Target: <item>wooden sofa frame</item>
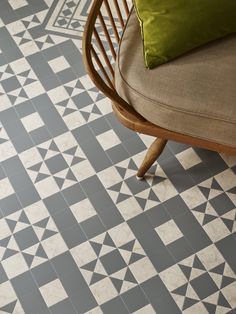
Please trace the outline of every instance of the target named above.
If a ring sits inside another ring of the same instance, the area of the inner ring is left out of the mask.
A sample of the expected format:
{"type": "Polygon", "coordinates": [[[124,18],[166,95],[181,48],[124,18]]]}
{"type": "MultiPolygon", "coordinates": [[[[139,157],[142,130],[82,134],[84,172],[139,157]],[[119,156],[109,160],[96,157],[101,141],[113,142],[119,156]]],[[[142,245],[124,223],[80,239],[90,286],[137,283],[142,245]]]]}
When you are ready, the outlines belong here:
{"type": "Polygon", "coordinates": [[[174,132],[160,127],[148,121],[136,112],[132,106],[119,96],[115,89],[114,66],[116,58],[116,51],[114,41],[119,45],[122,32],[125,26],[126,21],[131,11],[131,9],[126,0],[94,0],[86,23],[83,39],[83,58],[85,66],[90,77],[99,90],[111,99],[114,113],[120,122],[125,126],[137,132],[148,135],[158,137],[149,148],[143,162],[138,170],[137,177],[142,178],[150,167],[155,162],[162,152],[168,140],[179,142],[218,152],[223,152],[232,155],[236,155],[236,147],[224,145],[179,133],[174,132]],[[101,30],[103,38],[106,40],[107,47],[105,48],[101,35],[101,30]],[[115,8],[116,13],[116,17],[113,16],[115,8]],[[102,12],[107,12],[105,18],[102,12]]]}

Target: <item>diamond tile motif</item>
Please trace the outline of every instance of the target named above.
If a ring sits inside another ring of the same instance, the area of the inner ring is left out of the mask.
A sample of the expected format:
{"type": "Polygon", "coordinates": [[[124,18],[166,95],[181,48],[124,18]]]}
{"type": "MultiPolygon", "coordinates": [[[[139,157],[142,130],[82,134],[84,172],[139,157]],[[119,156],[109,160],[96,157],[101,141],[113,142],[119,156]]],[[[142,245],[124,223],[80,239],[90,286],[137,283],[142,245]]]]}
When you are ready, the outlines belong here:
{"type": "MultiPolygon", "coordinates": [[[[215,153],[173,142],[169,142],[161,157],[151,168],[144,180],[138,182],[135,175],[147,148],[153,141],[152,137],[135,133],[122,126],[113,115],[110,101],[94,85],[84,70],[81,52],[84,27],[92,0],[7,0],[0,3],[0,121],[2,127],[0,131],[0,313],[25,314],[67,313],[72,314],[134,314],[190,314],[236,314],[236,158],[228,155],[215,153]]],[[[118,22],[113,1],[109,1],[118,27],[118,22]]],[[[105,47],[107,39],[101,34],[105,47]]],[[[113,27],[108,22],[108,32],[113,27]]]]}

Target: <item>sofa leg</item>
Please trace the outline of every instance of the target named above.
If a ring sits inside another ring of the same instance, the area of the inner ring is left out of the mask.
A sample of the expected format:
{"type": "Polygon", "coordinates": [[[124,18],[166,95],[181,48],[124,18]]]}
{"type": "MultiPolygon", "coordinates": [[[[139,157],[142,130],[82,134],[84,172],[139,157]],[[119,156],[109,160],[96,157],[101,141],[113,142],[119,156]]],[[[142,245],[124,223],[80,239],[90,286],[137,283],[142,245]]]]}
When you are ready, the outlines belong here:
{"type": "Polygon", "coordinates": [[[165,147],[167,142],[167,140],[159,138],[157,138],[152,144],[148,150],[146,155],[137,173],[137,177],[138,179],[142,179],[148,170],[161,154],[165,147]]]}

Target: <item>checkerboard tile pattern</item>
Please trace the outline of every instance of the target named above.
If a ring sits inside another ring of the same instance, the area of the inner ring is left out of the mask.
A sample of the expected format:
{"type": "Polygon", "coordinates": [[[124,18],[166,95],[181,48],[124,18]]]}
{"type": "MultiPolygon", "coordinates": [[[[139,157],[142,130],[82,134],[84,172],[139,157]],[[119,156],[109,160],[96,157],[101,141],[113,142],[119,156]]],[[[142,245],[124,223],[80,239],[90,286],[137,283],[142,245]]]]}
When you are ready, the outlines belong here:
{"type": "Polygon", "coordinates": [[[159,159],[152,167],[144,181],[136,181],[136,173],[146,150],[153,138],[136,134],[120,125],[112,114],[110,103],[93,85],[83,67],[81,52],[81,36],[91,0],[8,0],[0,3],[0,121],[2,125],[0,138],[0,313],[29,314],[99,314],[104,313],[135,314],[221,313],[236,314],[236,158],[170,142],[159,159]]]}

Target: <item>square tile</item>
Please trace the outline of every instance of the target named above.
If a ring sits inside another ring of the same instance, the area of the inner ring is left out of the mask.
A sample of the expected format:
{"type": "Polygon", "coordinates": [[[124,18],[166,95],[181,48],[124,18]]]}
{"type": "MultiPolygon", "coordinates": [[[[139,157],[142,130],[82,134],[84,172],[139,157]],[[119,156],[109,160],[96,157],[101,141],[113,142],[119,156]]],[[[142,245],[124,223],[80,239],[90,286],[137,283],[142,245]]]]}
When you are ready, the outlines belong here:
{"type": "Polygon", "coordinates": [[[44,285],[39,288],[42,295],[48,307],[50,307],[55,304],[67,298],[68,296],[62,285],[61,281],[58,279],[56,279],[44,285]]]}
{"type": "Polygon", "coordinates": [[[121,143],[120,140],[113,130],[111,130],[104,132],[97,136],[97,139],[104,150],[107,150],[121,143]]]}
{"type": "Polygon", "coordinates": [[[28,5],[28,2],[25,0],[10,0],[8,1],[11,6],[13,10],[16,10],[23,7],[28,5]]]}
{"type": "Polygon", "coordinates": [[[24,258],[20,252],[6,259],[1,262],[4,269],[9,279],[11,279],[27,271],[28,269],[28,267],[26,263],[24,258]]]}
{"type": "Polygon", "coordinates": [[[177,154],[176,157],[183,167],[186,170],[202,162],[202,161],[198,155],[196,153],[193,148],[189,148],[177,154]]]}
{"type": "Polygon", "coordinates": [[[67,61],[64,56],[59,56],[61,57],[58,57],[54,59],[53,59],[48,62],[50,66],[54,72],[55,73],[57,73],[66,69],[70,67],[69,63],[67,61]]]}
{"type": "Polygon", "coordinates": [[[177,240],[182,237],[183,237],[183,234],[175,223],[173,219],[172,219],[168,221],[155,228],[155,229],[157,233],[160,237],[164,244],[167,245],[177,240]]]}
{"type": "Polygon", "coordinates": [[[192,280],[191,283],[192,286],[200,298],[203,299],[214,293],[218,291],[218,287],[209,275],[209,274],[206,273],[192,280]]]}
{"type": "Polygon", "coordinates": [[[110,275],[122,269],[126,266],[126,264],[122,256],[119,252],[118,250],[111,252],[101,257],[100,259],[108,275],[110,275]]]}
{"type": "Polygon", "coordinates": [[[0,180],[0,199],[2,199],[11,195],[14,194],[14,191],[12,186],[8,178],[3,178],[5,179],[0,180]]]}
{"type": "Polygon", "coordinates": [[[100,305],[112,299],[118,295],[118,293],[111,281],[110,278],[107,277],[94,284],[91,287],[90,285],[90,289],[94,296],[98,304],[100,305]]]}
{"type": "Polygon", "coordinates": [[[31,132],[32,131],[43,126],[44,126],[44,124],[41,118],[38,113],[37,114],[36,112],[29,115],[28,115],[21,119],[21,120],[23,124],[26,129],[27,132],[31,132]]]}

